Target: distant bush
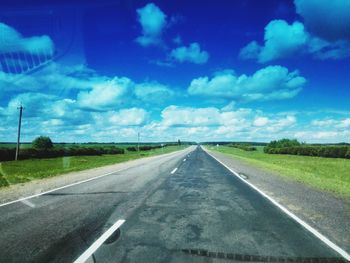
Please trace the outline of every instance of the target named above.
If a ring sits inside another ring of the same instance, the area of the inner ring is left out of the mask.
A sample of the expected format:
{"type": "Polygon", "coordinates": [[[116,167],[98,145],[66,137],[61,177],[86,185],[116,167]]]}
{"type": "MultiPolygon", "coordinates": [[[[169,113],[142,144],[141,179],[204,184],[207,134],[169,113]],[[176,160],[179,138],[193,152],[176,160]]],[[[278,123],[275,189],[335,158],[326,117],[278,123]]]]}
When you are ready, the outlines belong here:
{"type": "Polygon", "coordinates": [[[153,147],[151,146],[141,146],[139,147],[140,151],[148,151],[153,149],[153,147]]]}
{"type": "Polygon", "coordinates": [[[275,148],[292,147],[299,146],[302,144],[295,139],[286,139],[286,138],[284,139],[271,141],[268,145],[264,147],[269,148],[275,148]]]}
{"type": "Polygon", "coordinates": [[[53,144],[50,138],[45,136],[38,136],[32,143],[32,147],[36,149],[45,150],[53,148],[53,144]]]}
{"type": "Polygon", "coordinates": [[[246,151],[256,151],[257,149],[256,147],[244,144],[231,144],[227,146],[232,147],[240,149],[246,151]]]}
{"type": "MultiPolygon", "coordinates": [[[[124,149],[112,146],[104,147],[79,147],[76,146],[67,148],[63,147],[56,147],[48,149],[25,148],[20,150],[19,159],[24,159],[45,158],[50,158],[66,156],[90,156],[106,154],[124,154],[125,150],[124,149]]],[[[0,161],[7,161],[14,160],[15,153],[15,149],[0,148],[0,161]]]]}
{"type": "Polygon", "coordinates": [[[154,149],[160,148],[163,146],[159,145],[143,145],[139,147],[140,151],[148,151],[154,149]]]}
{"type": "Polygon", "coordinates": [[[264,150],[265,153],[274,154],[289,154],[293,155],[312,156],[324,157],[335,158],[350,158],[350,146],[315,146],[305,145],[301,145],[299,146],[287,147],[273,148],[269,147],[265,147],[264,150]]]}
{"type": "Polygon", "coordinates": [[[16,149],[14,148],[0,148],[0,161],[7,161],[14,160],[15,156],[16,149]]]}
{"type": "Polygon", "coordinates": [[[134,152],[138,150],[137,147],[133,146],[132,146],[125,148],[129,151],[133,151],[134,152]]]}

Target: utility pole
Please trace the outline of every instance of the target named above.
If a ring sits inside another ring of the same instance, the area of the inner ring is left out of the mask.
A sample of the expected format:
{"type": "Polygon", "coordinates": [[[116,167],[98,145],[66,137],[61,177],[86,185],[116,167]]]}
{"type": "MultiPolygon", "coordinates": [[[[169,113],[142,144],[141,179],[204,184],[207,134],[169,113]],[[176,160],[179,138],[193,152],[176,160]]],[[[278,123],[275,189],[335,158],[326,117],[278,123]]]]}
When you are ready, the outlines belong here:
{"type": "Polygon", "coordinates": [[[138,152],[140,152],[139,143],[140,145],[140,132],[138,132],[138,145],[137,143],[138,152]]]}
{"type": "Polygon", "coordinates": [[[20,111],[19,117],[18,128],[18,132],[17,141],[16,152],[15,159],[17,162],[19,153],[20,139],[21,125],[22,115],[23,107],[22,105],[18,108],[20,111]]]}

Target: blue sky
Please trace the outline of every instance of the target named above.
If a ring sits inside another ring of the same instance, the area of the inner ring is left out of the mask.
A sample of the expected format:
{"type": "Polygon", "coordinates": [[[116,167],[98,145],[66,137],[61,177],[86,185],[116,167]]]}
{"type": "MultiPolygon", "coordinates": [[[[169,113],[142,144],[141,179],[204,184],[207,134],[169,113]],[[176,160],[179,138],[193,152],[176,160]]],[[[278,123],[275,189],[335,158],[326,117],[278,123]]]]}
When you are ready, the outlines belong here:
{"type": "Polygon", "coordinates": [[[23,118],[23,141],[30,141],[38,135],[47,135],[57,142],[89,141],[116,142],[135,141],[139,131],[143,141],[173,141],[177,139],[199,141],[227,140],[242,141],[266,141],[287,137],[309,142],[350,142],[350,73],[350,2],[346,0],[322,1],[317,0],[241,1],[113,1],[99,1],[69,2],[57,1],[43,5],[26,4],[22,5],[2,4],[0,16],[0,141],[15,141],[18,115],[17,107],[22,103],[25,108],[23,118]]]}

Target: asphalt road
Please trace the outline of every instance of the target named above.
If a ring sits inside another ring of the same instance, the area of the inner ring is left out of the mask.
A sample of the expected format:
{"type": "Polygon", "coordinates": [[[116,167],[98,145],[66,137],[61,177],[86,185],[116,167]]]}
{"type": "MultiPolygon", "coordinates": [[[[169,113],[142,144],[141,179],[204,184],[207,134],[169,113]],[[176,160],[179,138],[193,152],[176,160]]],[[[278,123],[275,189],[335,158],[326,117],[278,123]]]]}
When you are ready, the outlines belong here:
{"type": "Polygon", "coordinates": [[[228,262],[234,260],[253,262],[285,262],[293,260],[297,262],[331,262],[342,261],[338,254],[293,220],[254,190],[237,178],[227,169],[198,147],[166,157],[160,157],[145,164],[88,182],[53,192],[22,202],[0,207],[0,262],[72,262],[77,258],[114,223],[121,218],[126,220],[120,229],[120,235],[115,235],[96,251],[91,262],[228,262]]]}

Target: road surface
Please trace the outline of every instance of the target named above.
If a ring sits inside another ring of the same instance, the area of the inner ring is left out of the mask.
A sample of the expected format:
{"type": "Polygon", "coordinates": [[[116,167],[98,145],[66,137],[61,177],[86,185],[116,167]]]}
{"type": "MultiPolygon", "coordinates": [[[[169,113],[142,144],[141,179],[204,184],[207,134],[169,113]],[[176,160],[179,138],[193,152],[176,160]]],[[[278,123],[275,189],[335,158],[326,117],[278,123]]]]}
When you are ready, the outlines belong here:
{"type": "Polygon", "coordinates": [[[78,258],[115,223],[122,219],[126,221],[105,243],[98,247],[88,262],[228,262],[236,261],[251,262],[313,262],[344,262],[340,255],[284,213],[259,193],[243,182],[198,146],[170,155],[153,159],[149,163],[76,185],[23,201],[0,207],[0,262],[72,262],[78,258]]]}

